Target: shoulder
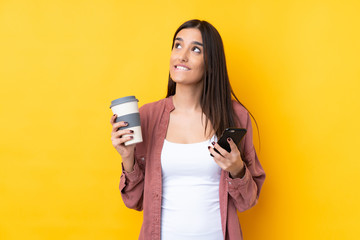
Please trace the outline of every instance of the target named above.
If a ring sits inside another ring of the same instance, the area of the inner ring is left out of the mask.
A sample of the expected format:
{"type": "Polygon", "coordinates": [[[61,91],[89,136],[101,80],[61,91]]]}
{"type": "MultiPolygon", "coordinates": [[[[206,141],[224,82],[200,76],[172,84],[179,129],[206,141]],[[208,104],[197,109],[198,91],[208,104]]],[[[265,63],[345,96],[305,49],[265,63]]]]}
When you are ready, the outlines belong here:
{"type": "Polygon", "coordinates": [[[239,125],[242,127],[244,127],[248,125],[248,121],[250,120],[249,113],[245,107],[235,100],[232,100],[233,109],[235,114],[240,122],[239,125]]]}
{"type": "Polygon", "coordinates": [[[246,108],[238,102],[236,100],[232,100],[233,110],[234,108],[234,113],[239,117],[246,117],[247,119],[248,114],[249,114],[246,108]]]}
{"type": "Polygon", "coordinates": [[[139,108],[140,117],[143,123],[144,122],[148,122],[148,121],[152,122],[160,119],[158,118],[161,116],[165,109],[168,104],[169,100],[168,98],[166,98],[153,102],[144,104],[144,105],[139,108]]]}
{"type": "Polygon", "coordinates": [[[139,112],[142,113],[146,114],[155,112],[159,112],[163,110],[166,104],[166,98],[153,102],[149,103],[147,103],[143,105],[139,108],[139,112]]]}

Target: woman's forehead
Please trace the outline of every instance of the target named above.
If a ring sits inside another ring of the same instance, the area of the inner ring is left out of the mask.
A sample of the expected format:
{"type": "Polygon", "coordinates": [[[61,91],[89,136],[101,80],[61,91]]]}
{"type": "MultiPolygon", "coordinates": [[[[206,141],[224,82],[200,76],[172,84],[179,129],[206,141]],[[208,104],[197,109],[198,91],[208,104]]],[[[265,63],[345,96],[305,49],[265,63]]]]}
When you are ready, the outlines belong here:
{"type": "Polygon", "coordinates": [[[202,36],[200,30],[196,28],[185,28],[178,32],[178,35],[177,33],[176,38],[181,39],[184,41],[196,41],[202,43],[202,36]]]}

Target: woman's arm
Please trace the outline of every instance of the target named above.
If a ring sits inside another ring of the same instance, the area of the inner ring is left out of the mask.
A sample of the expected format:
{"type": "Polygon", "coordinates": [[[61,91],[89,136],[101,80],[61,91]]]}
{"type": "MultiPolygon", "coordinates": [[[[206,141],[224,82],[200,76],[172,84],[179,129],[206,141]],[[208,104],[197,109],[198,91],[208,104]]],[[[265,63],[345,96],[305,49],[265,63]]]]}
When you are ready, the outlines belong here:
{"type": "Polygon", "coordinates": [[[216,143],[212,143],[219,153],[215,152],[213,148],[209,147],[210,153],[214,156],[214,160],[226,173],[226,179],[228,186],[228,191],[236,207],[240,211],[244,211],[255,205],[259,197],[261,187],[265,179],[265,173],[259,161],[253,145],[252,136],[252,128],[251,121],[248,112],[246,116],[243,115],[241,126],[246,126],[247,132],[243,140],[243,144],[241,146],[242,151],[240,151],[234,142],[230,138],[228,141],[232,151],[228,152],[216,143]]]}
{"type": "Polygon", "coordinates": [[[253,131],[250,117],[248,113],[247,113],[245,118],[246,122],[241,125],[246,126],[247,132],[243,140],[243,144],[241,146],[241,154],[244,165],[245,171],[243,178],[236,178],[232,179],[231,176],[227,176],[228,187],[228,191],[237,209],[241,212],[246,210],[250,208],[256,204],[259,198],[261,188],[264,182],[266,176],[264,171],[261,165],[254,147],[253,142],[253,131]]]}
{"type": "Polygon", "coordinates": [[[242,178],[231,178],[229,174],[227,177],[228,187],[228,191],[237,209],[241,212],[246,210],[250,208],[256,204],[258,200],[261,188],[265,179],[265,172],[261,166],[254,148],[252,152],[247,153],[244,157],[244,163],[245,173],[242,178]]]}
{"type": "MultiPolygon", "coordinates": [[[[144,161],[142,157],[135,157],[133,169],[131,172],[127,172],[124,167],[122,163],[122,172],[120,180],[119,188],[124,204],[129,208],[139,211],[143,210],[143,200],[144,184],[145,170],[142,162],[144,161]]],[[[136,152],[135,148],[135,156],[137,156],[136,152]]]]}
{"type": "Polygon", "coordinates": [[[147,107],[144,106],[139,109],[141,123],[141,127],[143,142],[136,144],[132,158],[133,163],[129,164],[128,165],[129,161],[122,161],[122,173],[120,179],[119,189],[124,203],[127,207],[139,211],[143,210],[144,179],[145,181],[145,160],[147,139],[148,119],[148,112],[147,107]],[[125,167],[125,162],[128,164],[125,167]]]}

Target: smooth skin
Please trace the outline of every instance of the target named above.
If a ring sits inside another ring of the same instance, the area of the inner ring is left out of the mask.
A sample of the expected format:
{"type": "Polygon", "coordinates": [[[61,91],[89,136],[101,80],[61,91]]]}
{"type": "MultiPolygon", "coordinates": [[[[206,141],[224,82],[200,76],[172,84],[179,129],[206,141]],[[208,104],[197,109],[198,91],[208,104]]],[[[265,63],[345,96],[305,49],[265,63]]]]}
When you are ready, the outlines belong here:
{"type": "Polygon", "coordinates": [[[112,125],[111,140],[113,145],[119,154],[121,155],[122,159],[123,166],[125,171],[130,172],[133,170],[134,162],[134,150],[136,145],[134,144],[127,146],[123,144],[133,138],[133,136],[121,137],[125,134],[133,134],[133,131],[125,129],[126,130],[117,130],[121,127],[124,127],[128,125],[128,124],[123,121],[116,123],[115,122],[117,116],[115,113],[111,118],[110,122],[112,125]]]}
{"type": "MultiPolygon", "coordinates": [[[[205,68],[201,33],[198,29],[192,28],[187,28],[180,31],[176,37],[170,59],[170,74],[171,78],[176,84],[176,92],[173,98],[173,103],[175,108],[170,114],[170,118],[166,138],[170,142],[186,144],[201,142],[210,139],[215,133],[210,123],[202,112],[200,104],[200,99],[203,86],[203,77],[205,68]],[[208,121],[207,128],[205,132],[205,121],[208,121]]],[[[232,178],[244,177],[245,169],[239,149],[231,139],[228,139],[231,149],[230,154],[216,143],[209,147],[209,151],[214,157],[214,161],[224,170],[229,172],[232,178]],[[220,153],[220,155],[213,150],[214,146],[220,153]]],[[[131,136],[122,138],[123,134],[131,134],[129,130],[116,130],[120,127],[125,126],[124,122],[115,123],[116,116],[114,115],[110,121],[113,127],[111,134],[112,144],[122,157],[123,165],[125,171],[130,172],[133,170],[134,162],[134,151],[135,145],[125,146],[125,142],[131,140],[131,136]]]]}

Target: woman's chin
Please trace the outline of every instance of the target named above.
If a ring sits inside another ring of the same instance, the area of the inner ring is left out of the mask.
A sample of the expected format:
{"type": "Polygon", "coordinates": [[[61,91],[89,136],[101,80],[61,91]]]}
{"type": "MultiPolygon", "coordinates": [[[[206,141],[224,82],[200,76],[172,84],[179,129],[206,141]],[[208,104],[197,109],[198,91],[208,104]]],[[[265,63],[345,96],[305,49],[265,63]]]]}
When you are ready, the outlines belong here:
{"type": "Polygon", "coordinates": [[[189,85],[194,84],[198,84],[201,80],[192,79],[184,78],[171,78],[174,82],[178,84],[189,85]]]}

